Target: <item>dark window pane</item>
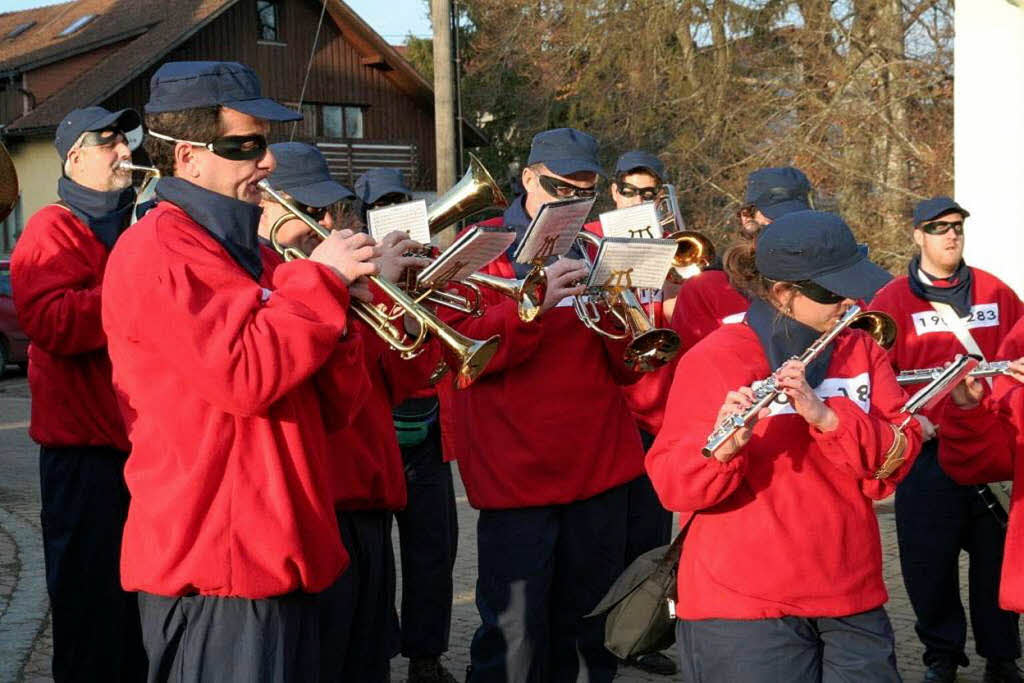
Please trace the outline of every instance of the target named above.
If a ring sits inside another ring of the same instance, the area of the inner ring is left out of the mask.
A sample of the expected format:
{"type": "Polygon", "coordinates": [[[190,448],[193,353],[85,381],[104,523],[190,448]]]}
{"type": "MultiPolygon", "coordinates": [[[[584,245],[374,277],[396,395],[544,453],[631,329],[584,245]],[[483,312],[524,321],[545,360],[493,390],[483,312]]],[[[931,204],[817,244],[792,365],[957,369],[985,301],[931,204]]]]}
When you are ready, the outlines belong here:
{"type": "Polygon", "coordinates": [[[258,35],[260,40],[278,41],[278,8],[276,0],[257,0],[258,30],[258,35]]]}
{"type": "Polygon", "coordinates": [[[359,107],[344,107],[344,125],[346,137],[358,139],[364,138],[362,109],[359,107]]]}
{"type": "Polygon", "coordinates": [[[342,113],[342,107],[334,105],[322,105],[322,120],[323,124],[322,133],[323,137],[333,137],[340,138],[345,136],[344,131],[342,113]]]}

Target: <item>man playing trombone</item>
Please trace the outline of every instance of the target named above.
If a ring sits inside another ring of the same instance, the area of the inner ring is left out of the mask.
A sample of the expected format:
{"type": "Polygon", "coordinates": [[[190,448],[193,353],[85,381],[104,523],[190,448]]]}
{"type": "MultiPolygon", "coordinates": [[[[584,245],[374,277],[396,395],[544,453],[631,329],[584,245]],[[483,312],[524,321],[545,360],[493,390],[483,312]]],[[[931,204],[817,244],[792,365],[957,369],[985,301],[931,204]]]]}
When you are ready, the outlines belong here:
{"type": "Polygon", "coordinates": [[[104,282],[102,314],[113,366],[113,377],[133,448],[124,473],[132,497],[123,541],[121,577],[125,589],[139,591],[143,637],[150,663],[150,682],[176,677],[216,681],[313,680],[319,673],[318,604],[314,595],[331,584],[348,563],[339,535],[327,472],[328,432],[346,427],[369,388],[360,335],[351,333],[348,313],[352,282],[375,273],[376,251],[368,237],[335,232],[306,258],[267,269],[257,237],[261,181],[276,167],[266,141],[270,121],[296,120],[299,115],[262,96],[255,72],[239,63],[170,61],[153,74],[146,110],[147,150],[162,176],[155,190],[159,203],[122,237],[111,254],[104,282]]]}
{"type": "MultiPolygon", "coordinates": [[[[623,343],[609,342],[582,326],[571,304],[588,272],[580,260],[565,257],[547,266],[548,288],[536,320],[528,323],[519,319],[516,302],[484,289],[485,310],[480,317],[453,315],[457,329],[471,336],[502,334],[501,347],[479,379],[466,390],[442,393],[442,432],[447,452],[456,456],[471,505],[479,509],[477,605],[482,622],[472,640],[469,681],[572,680],[611,681],[617,661],[603,646],[603,618],[584,619],[622,570],[625,550],[626,483],[641,474],[642,456],[638,432],[618,385],[637,378],[623,366],[623,343]]],[[[522,179],[526,194],[515,199],[502,217],[483,223],[515,230],[518,242],[543,205],[565,199],[594,197],[599,172],[597,140],[575,129],[556,129],[536,134],[522,179]]],[[[507,253],[491,263],[483,272],[504,277],[520,277],[532,267],[512,263],[507,253]]]]}

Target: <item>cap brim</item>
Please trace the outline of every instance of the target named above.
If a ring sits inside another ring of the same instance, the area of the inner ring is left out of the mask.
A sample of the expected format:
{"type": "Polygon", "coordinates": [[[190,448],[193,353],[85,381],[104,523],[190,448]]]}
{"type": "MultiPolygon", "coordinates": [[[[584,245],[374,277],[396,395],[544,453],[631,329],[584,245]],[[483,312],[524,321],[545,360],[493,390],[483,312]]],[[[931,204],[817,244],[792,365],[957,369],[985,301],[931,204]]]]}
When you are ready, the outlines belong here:
{"type": "Polygon", "coordinates": [[[850,299],[859,300],[870,300],[877,291],[892,279],[892,275],[866,258],[862,258],[852,265],[841,270],[809,278],[814,282],[830,291],[850,299]]]}
{"type": "Polygon", "coordinates": [[[587,172],[593,172],[599,175],[603,175],[604,171],[600,166],[591,160],[587,159],[559,159],[561,160],[546,161],[542,162],[551,171],[559,175],[566,176],[574,173],[587,172]]]}
{"type": "Polygon", "coordinates": [[[305,205],[319,208],[328,206],[344,199],[356,196],[339,183],[331,180],[293,188],[281,187],[298,201],[305,205]]]}
{"type": "Polygon", "coordinates": [[[303,119],[302,115],[268,98],[259,98],[257,99],[228,102],[222,104],[226,107],[247,114],[256,118],[272,121],[297,121],[303,119]]]}
{"type": "Polygon", "coordinates": [[[396,193],[408,196],[411,196],[411,190],[399,184],[391,184],[375,187],[375,191],[363,198],[363,201],[368,204],[373,204],[381,198],[389,194],[396,193]]]}
{"type": "Polygon", "coordinates": [[[784,215],[799,211],[806,211],[811,208],[807,203],[797,199],[791,199],[762,208],[762,207],[755,205],[766,217],[774,221],[784,215]]]}

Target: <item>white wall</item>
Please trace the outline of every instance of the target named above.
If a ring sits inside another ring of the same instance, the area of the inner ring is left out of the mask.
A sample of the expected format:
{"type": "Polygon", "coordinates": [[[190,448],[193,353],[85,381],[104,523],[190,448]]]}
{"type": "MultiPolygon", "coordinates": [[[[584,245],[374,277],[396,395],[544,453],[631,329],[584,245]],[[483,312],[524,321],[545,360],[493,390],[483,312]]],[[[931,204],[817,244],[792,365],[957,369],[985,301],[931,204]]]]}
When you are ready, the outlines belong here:
{"type": "Polygon", "coordinates": [[[993,272],[1024,297],[1024,10],[1005,0],[961,0],[956,3],[955,18],[954,152],[955,156],[955,199],[971,213],[967,226],[965,260],[970,264],[993,272]]]}

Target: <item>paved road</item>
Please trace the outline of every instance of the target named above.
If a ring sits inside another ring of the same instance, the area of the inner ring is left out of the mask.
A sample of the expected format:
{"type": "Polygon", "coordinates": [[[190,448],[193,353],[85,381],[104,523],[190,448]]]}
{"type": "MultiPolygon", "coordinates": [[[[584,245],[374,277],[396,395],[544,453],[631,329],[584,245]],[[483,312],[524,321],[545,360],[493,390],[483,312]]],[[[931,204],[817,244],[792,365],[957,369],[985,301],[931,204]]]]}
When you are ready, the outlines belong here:
{"type": "MultiPolygon", "coordinates": [[[[49,658],[52,650],[39,530],[39,499],[36,448],[26,435],[30,400],[24,375],[10,374],[0,380],[0,683],[14,681],[49,682],[49,658]]],[[[473,600],[476,558],[475,538],[476,514],[469,506],[458,482],[460,535],[452,629],[452,647],[447,656],[447,664],[460,680],[468,662],[468,645],[478,622],[473,600]]],[[[887,606],[896,634],[900,670],[908,683],[918,681],[922,678],[921,649],[913,630],[913,618],[899,573],[891,498],[877,507],[882,534],[886,580],[891,597],[887,606]]],[[[618,682],[665,681],[669,679],[625,668],[617,678],[618,682]]],[[[961,670],[959,680],[965,682],[981,682],[983,665],[977,656],[972,656],[972,667],[961,670]]],[[[392,681],[405,681],[406,662],[399,657],[394,661],[392,681]]],[[[966,557],[961,562],[961,581],[966,595],[966,557]]],[[[968,652],[973,655],[973,644],[969,644],[968,652]]]]}

